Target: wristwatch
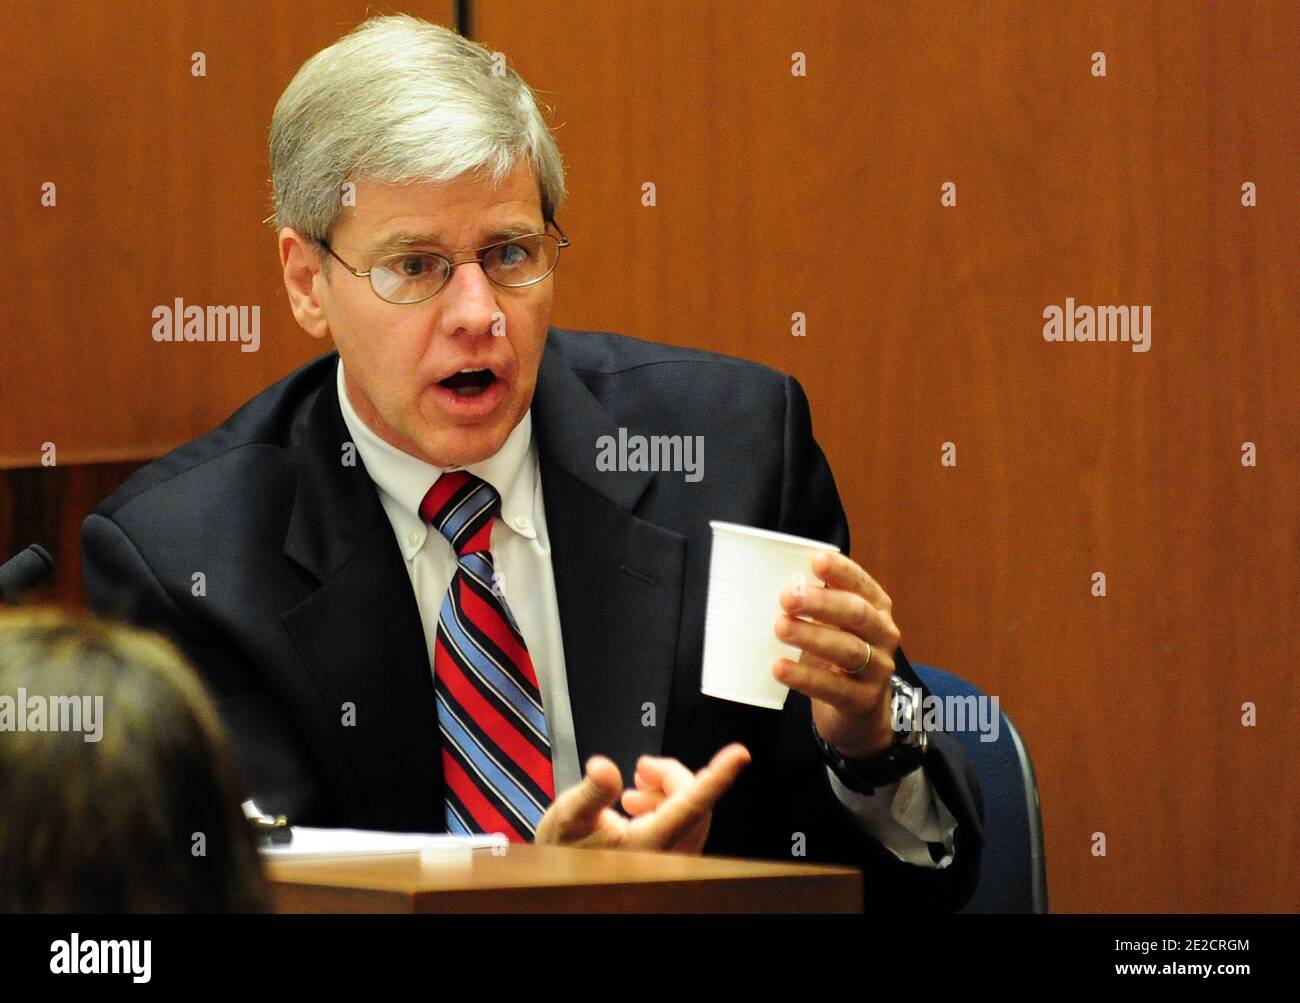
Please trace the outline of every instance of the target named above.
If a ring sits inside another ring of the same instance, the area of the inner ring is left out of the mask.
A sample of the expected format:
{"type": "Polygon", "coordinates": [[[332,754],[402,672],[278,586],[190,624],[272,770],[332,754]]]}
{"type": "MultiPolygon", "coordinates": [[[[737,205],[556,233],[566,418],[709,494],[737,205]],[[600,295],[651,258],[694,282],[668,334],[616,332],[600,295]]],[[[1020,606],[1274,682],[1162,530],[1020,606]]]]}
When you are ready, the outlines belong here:
{"type": "Polygon", "coordinates": [[[826,761],[846,788],[870,796],[878,788],[897,782],[923,764],[928,745],[928,737],[923,725],[922,710],[922,691],[894,673],[890,680],[892,716],[895,729],[894,741],[888,749],[875,756],[864,759],[850,759],[843,756],[818,733],[814,722],[812,726],[814,737],[826,761]]]}

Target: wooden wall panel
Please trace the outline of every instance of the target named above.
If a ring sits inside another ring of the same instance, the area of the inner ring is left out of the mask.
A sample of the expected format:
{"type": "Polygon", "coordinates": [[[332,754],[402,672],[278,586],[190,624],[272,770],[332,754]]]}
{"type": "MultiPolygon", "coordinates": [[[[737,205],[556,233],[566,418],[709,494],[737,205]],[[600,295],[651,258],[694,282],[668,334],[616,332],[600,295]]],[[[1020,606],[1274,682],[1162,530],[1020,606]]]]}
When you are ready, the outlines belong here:
{"type": "Polygon", "coordinates": [[[81,569],[81,527],[86,517],[133,472],[145,464],[141,461],[101,464],[71,464],[58,466],[0,470],[0,564],[35,542],[44,547],[54,562],[53,572],[48,579],[24,597],[27,604],[54,603],[69,609],[86,609],[88,600],[81,569]]]}
{"type": "MultiPolygon", "coordinates": [[[[5,329],[0,344],[0,468],[39,464],[44,442],[54,443],[59,464],[153,457],[214,427],[254,393],[322,350],[293,321],[283,289],[273,231],[261,222],[271,213],[267,140],[274,103],[304,60],[379,10],[365,0],[314,0],[309,6],[241,0],[199,3],[82,1],[68,4],[12,4],[0,15],[0,135],[0,244],[7,255],[0,276],[5,329]],[[179,297],[187,304],[260,307],[260,347],[247,353],[233,343],[155,343],[152,310],[179,297]],[[191,57],[197,51],[206,57],[206,77],[192,76],[191,57]],[[56,184],[57,206],[41,205],[42,184],[56,184]]],[[[450,26],[453,0],[424,0],[407,11],[450,26]]]]}
{"type": "Polygon", "coordinates": [[[1045,810],[1052,908],[1067,911],[1250,911],[1300,908],[1300,840],[1296,839],[1300,550],[1296,332],[1300,65],[1293,56],[1300,11],[1293,3],[811,3],[477,0],[474,37],[506,55],[552,106],[572,194],[559,219],[574,242],[558,273],[556,322],[737,354],[795,373],[806,387],[853,526],[853,553],[891,592],[910,656],[958,672],[1000,698],[1034,752],[1045,810]],[[1081,303],[1151,305],[1152,347],[1044,342],[1042,310],[1069,297],[1081,303]],[[958,206],[940,206],[940,185],[956,182],[958,206]],[[1240,185],[1258,185],[1259,206],[1242,207],[1240,185]],[[1240,725],[1244,701],[1258,705],[1258,726],[1240,725]],[[942,443],[956,443],[957,467],[940,466],[942,443]],[[807,55],[807,77],[791,76],[792,53],[807,55]],[[1244,441],[1258,446],[1258,466],[1242,467],[1244,441]],[[1089,594],[1095,571],[1107,574],[1107,596],[1089,594]],[[807,315],[807,336],[791,336],[792,313],[807,315]],[[1107,56],[1105,78],[1089,73],[1095,51],[1107,56]],[[1107,856],[1090,853],[1096,832],[1107,834],[1107,856]],[[657,206],[642,205],[643,183],[656,184],[657,206]]]}

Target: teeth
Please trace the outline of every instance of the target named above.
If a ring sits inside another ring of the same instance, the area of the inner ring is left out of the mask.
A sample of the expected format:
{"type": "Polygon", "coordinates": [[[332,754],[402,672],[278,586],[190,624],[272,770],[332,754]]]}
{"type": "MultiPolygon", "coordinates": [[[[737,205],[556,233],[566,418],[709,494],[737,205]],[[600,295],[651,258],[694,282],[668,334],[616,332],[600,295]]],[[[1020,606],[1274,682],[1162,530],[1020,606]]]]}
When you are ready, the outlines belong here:
{"type": "Polygon", "coordinates": [[[459,373],[471,373],[484,371],[484,369],[478,368],[467,368],[459,371],[459,373]]]}

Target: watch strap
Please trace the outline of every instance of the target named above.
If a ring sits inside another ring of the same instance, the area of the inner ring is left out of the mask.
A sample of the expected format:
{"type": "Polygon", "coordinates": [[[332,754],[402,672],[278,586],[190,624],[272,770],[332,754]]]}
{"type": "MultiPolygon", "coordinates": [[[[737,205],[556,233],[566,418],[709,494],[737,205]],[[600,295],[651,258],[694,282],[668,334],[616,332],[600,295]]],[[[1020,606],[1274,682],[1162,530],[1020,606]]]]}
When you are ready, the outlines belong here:
{"type": "Polygon", "coordinates": [[[871,796],[877,789],[897,782],[923,765],[928,742],[920,717],[920,691],[897,676],[891,678],[891,701],[898,698],[899,689],[906,687],[908,697],[913,703],[910,718],[912,730],[896,730],[892,744],[878,755],[864,759],[853,759],[845,757],[821,736],[813,720],[811,725],[814,738],[826,762],[844,786],[858,793],[871,796]],[[915,738],[908,737],[914,732],[918,733],[915,738]]]}

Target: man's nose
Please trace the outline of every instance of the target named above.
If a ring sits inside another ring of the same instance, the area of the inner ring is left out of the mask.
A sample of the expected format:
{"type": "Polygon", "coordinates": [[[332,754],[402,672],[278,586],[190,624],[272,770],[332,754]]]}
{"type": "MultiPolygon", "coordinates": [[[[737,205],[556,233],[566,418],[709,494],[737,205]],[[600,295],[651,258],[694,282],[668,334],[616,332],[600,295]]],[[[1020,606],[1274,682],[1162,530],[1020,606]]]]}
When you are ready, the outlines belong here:
{"type": "Polygon", "coordinates": [[[493,315],[499,310],[496,291],[498,287],[488,278],[480,262],[471,260],[459,264],[453,269],[446,284],[439,294],[443,301],[443,323],[452,330],[464,329],[472,333],[486,330],[490,327],[493,315]]]}

